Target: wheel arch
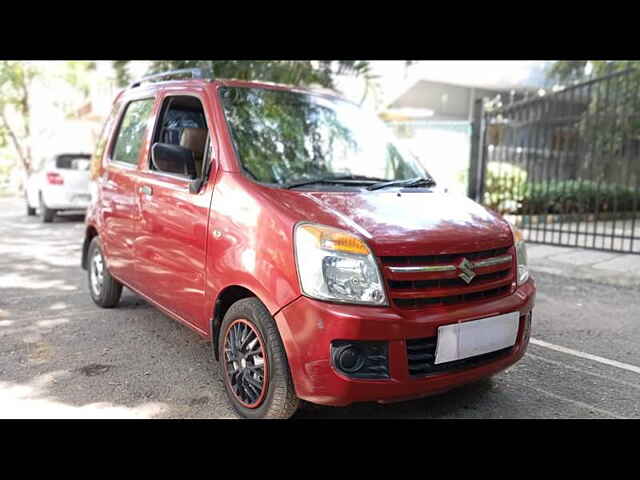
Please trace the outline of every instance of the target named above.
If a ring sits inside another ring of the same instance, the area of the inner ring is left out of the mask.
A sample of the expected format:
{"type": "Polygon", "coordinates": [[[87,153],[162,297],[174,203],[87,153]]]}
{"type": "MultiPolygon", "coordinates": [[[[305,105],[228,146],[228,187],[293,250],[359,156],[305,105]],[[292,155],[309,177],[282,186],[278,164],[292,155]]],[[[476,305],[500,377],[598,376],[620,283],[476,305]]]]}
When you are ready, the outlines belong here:
{"type": "Polygon", "coordinates": [[[221,290],[217,296],[214,306],[213,313],[210,320],[210,327],[209,331],[215,357],[219,361],[218,341],[220,326],[225,315],[229,308],[236,302],[241,299],[255,297],[264,304],[258,295],[248,288],[238,285],[230,285],[221,290]]]}
{"type": "Polygon", "coordinates": [[[84,270],[87,270],[87,262],[88,252],[89,246],[93,238],[98,235],[97,229],[93,225],[89,225],[85,232],[85,237],[83,242],[82,251],[81,265],[84,270]]]}

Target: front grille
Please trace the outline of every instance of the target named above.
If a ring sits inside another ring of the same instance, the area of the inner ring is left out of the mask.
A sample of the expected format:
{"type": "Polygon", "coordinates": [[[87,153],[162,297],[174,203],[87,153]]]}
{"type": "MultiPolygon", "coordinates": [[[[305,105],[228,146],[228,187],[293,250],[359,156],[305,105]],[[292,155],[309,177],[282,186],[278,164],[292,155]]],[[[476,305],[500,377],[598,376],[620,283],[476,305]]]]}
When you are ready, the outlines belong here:
{"type": "MultiPolygon", "coordinates": [[[[389,280],[388,283],[390,288],[395,290],[408,289],[442,288],[449,287],[463,287],[469,285],[460,278],[456,278],[427,280],[405,281],[389,280]]],[[[506,278],[510,273],[509,269],[482,275],[477,275],[472,282],[488,282],[506,278]]]]}
{"type": "Polygon", "coordinates": [[[388,256],[382,257],[383,264],[404,265],[440,264],[453,263],[464,257],[472,261],[503,255],[509,252],[510,247],[504,247],[495,249],[466,253],[437,255],[419,256],[388,256]]]}
{"type": "Polygon", "coordinates": [[[434,364],[437,344],[437,337],[430,337],[426,338],[406,340],[409,375],[414,376],[422,376],[476,366],[498,359],[508,354],[514,348],[511,347],[488,353],[455,361],[438,364],[434,364]]]}
{"type": "Polygon", "coordinates": [[[512,247],[504,247],[495,249],[454,254],[419,256],[389,256],[381,257],[384,274],[392,301],[400,309],[420,309],[476,302],[509,294],[514,277],[513,260],[502,263],[474,266],[475,277],[468,283],[458,276],[463,272],[458,267],[464,258],[475,264],[510,255],[516,257],[512,247]],[[397,271],[407,267],[435,267],[436,271],[397,271]]]}
{"type": "Polygon", "coordinates": [[[394,299],[394,301],[399,308],[414,309],[430,306],[439,305],[449,305],[470,302],[493,297],[499,297],[508,293],[510,289],[510,286],[506,286],[489,290],[475,292],[467,294],[428,298],[394,299]]]}

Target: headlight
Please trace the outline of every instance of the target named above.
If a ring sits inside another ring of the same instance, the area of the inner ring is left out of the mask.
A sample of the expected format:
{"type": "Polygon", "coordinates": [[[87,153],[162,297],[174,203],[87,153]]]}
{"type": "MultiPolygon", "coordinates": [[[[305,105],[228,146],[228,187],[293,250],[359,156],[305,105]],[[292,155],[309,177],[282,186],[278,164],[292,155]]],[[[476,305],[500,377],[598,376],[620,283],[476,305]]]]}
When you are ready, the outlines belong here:
{"type": "Polygon", "coordinates": [[[387,305],[382,279],[377,264],[367,245],[359,238],[345,231],[331,227],[314,224],[298,224],[295,229],[295,252],[299,278],[303,293],[307,296],[319,299],[371,305],[387,305]]]}
{"type": "Polygon", "coordinates": [[[524,284],[529,278],[529,269],[527,264],[527,260],[526,245],[522,233],[514,227],[513,229],[514,241],[516,251],[517,267],[517,282],[518,286],[524,284]]]}

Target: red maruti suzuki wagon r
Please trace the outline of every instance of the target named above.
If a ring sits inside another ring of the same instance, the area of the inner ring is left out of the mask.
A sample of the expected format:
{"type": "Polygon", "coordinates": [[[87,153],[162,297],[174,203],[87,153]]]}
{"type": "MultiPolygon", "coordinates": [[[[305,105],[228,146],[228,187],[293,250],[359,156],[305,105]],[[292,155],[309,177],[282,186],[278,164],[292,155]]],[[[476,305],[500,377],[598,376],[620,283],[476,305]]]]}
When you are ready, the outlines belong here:
{"type": "Polygon", "coordinates": [[[337,407],[363,401],[390,402],[438,393],[491,376],[520,360],[528,345],[535,286],[527,268],[525,245],[519,233],[500,217],[465,197],[445,193],[416,159],[394,144],[381,122],[352,103],[330,94],[264,83],[212,80],[194,69],[190,80],[168,80],[175,72],[146,78],[117,95],[92,161],[93,199],[87,215],[82,265],[88,272],[90,294],[97,305],[107,308],[117,305],[124,285],[170,316],[211,341],[213,355],[220,361],[228,398],[240,415],[249,418],[287,418],[295,412],[300,400],[337,407]]]}

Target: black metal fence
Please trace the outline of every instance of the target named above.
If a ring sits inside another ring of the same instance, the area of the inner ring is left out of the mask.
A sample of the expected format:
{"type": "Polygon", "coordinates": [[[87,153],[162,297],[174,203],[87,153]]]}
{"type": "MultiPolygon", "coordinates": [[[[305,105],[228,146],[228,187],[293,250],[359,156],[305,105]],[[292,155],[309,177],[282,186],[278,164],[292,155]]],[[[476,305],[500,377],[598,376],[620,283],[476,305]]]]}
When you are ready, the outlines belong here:
{"type": "Polygon", "coordinates": [[[640,71],[626,68],[558,90],[506,105],[477,103],[472,131],[472,147],[469,177],[469,195],[489,207],[503,214],[520,228],[531,242],[613,251],[640,253],[640,71]]]}

